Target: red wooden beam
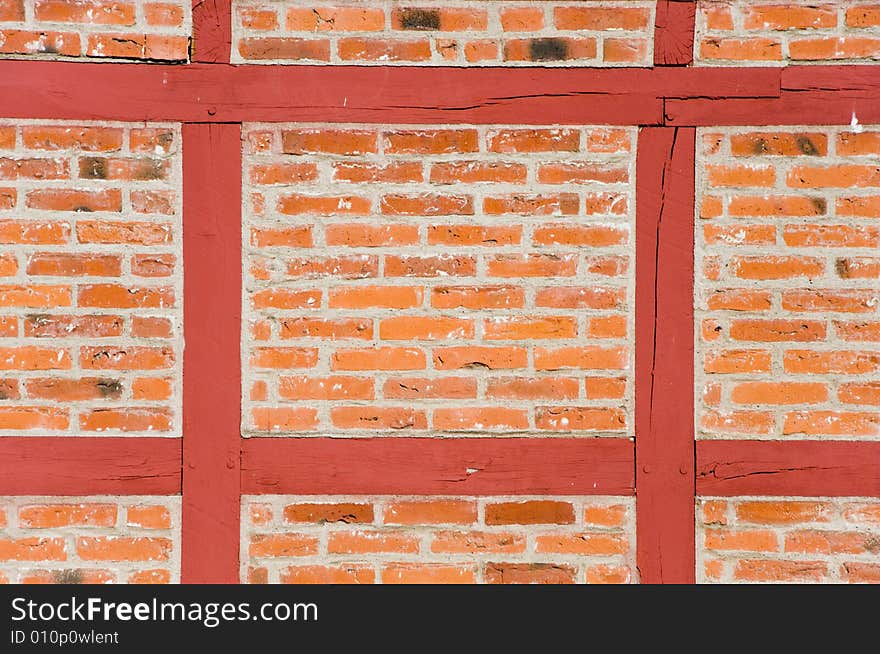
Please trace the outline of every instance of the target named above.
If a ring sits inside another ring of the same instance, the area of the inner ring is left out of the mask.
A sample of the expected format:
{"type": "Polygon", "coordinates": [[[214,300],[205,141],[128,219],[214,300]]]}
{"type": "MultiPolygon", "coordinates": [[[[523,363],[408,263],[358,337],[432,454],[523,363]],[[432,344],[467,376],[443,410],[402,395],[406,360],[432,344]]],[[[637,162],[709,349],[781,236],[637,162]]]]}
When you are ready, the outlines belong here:
{"type": "MultiPolygon", "coordinates": [[[[778,69],[780,77],[780,92],[777,98],[743,96],[722,98],[714,94],[706,95],[695,93],[690,97],[681,96],[667,100],[665,115],[667,125],[715,126],[720,125],[766,125],[807,124],[824,125],[849,124],[854,116],[863,124],[880,122],[880,70],[875,66],[789,66],[778,69]]],[[[744,77],[765,69],[735,69],[744,77]]]]}
{"type": "Polygon", "coordinates": [[[695,574],[694,538],[693,319],[693,264],[695,129],[647,128],[640,131],[637,156],[636,281],[636,343],[635,404],[638,565],[644,583],[693,583],[695,574]]]}
{"type": "Polygon", "coordinates": [[[702,496],[762,495],[774,496],[880,496],[880,442],[824,441],[736,441],[708,440],[697,442],[697,493],[702,496]]]}
{"type": "Polygon", "coordinates": [[[658,0],[656,7],[656,19],[654,43],[654,65],[659,66],[689,66],[693,61],[696,6],[695,0],[658,0]]]}
{"type": "Polygon", "coordinates": [[[192,9],[193,31],[193,38],[191,44],[191,61],[201,63],[226,63],[230,61],[232,34],[232,21],[231,0],[193,0],[192,9]]]}
{"type": "Polygon", "coordinates": [[[240,426],[241,217],[241,153],[240,126],[196,124],[183,127],[184,251],[186,282],[184,286],[184,325],[186,346],[184,353],[183,427],[182,582],[187,583],[237,583],[238,577],[239,508],[240,504],[240,426]]]}
{"type": "Polygon", "coordinates": [[[817,92],[784,92],[779,99],[727,99],[719,100],[703,98],[687,99],[671,99],[666,101],[666,125],[710,126],[739,125],[757,126],[766,125],[849,125],[854,115],[861,124],[875,124],[880,122],[880,85],[875,92],[848,93],[841,91],[817,92]]]}
{"type": "Polygon", "coordinates": [[[177,495],[181,489],[181,441],[175,438],[81,437],[0,437],[0,495],[52,495],[75,496],[98,495],[177,495]]]}
{"type": "Polygon", "coordinates": [[[189,122],[296,121],[342,122],[584,124],[652,125],[662,123],[664,98],[695,97],[777,98],[780,93],[780,69],[754,69],[744,76],[740,70],[724,68],[597,69],[566,68],[396,68],[333,66],[278,66],[202,64],[179,66],[149,64],[71,63],[0,60],[0,117],[84,120],[168,120],[189,122]]]}
{"type": "Polygon", "coordinates": [[[258,438],[244,440],[242,456],[242,492],[248,494],[333,494],[582,495],[604,494],[631,495],[633,491],[632,441],[614,438],[584,439],[462,438],[458,439],[396,438],[372,439],[290,438],[258,438]]]}

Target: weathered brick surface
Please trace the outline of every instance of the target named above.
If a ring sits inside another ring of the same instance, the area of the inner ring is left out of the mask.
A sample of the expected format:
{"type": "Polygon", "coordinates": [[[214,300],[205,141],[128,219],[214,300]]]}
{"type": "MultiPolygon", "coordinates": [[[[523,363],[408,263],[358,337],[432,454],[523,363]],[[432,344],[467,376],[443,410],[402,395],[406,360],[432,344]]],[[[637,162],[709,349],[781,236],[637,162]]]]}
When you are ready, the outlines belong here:
{"type": "Polygon", "coordinates": [[[0,583],[74,584],[85,583],[179,583],[180,563],[180,498],[154,496],[92,497],[0,497],[0,583]]]}
{"type": "Polygon", "coordinates": [[[788,497],[784,498],[739,497],[735,498],[700,498],[697,503],[698,582],[705,583],[880,583],[880,500],[873,498],[788,497]]]}
{"type": "Polygon", "coordinates": [[[174,125],[24,121],[0,121],[0,375],[0,434],[180,435],[182,328],[182,270],[180,188],[180,131],[174,125]]]}
{"type": "Polygon", "coordinates": [[[880,364],[880,228],[877,223],[880,216],[880,133],[873,127],[813,127],[702,129],[699,134],[695,304],[697,324],[697,424],[699,437],[877,439],[880,435],[880,386],[877,381],[880,364]]]}
{"type": "Polygon", "coordinates": [[[809,0],[699,0],[696,26],[695,65],[735,65],[739,66],[826,63],[872,63],[880,59],[880,3],[855,0],[826,0],[820,3],[809,0]]]}
{"type": "Polygon", "coordinates": [[[625,435],[632,434],[632,348],[634,129],[593,127],[429,126],[277,126],[245,125],[244,247],[245,251],[243,429],[247,435],[273,434],[424,435],[438,434],[625,435]]]}
{"type": "Polygon", "coordinates": [[[634,499],[621,497],[485,497],[378,497],[252,496],[242,497],[242,582],[253,583],[628,583],[638,580],[634,560],[634,499]]]}
{"type": "Polygon", "coordinates": [[[233,4],[233,60],[266,63],[311,64],[406,65],[650,66],[653,59],[654,0],[549,2],[508,2],[459,0],[440,4],[425,0],[403,3],[381,0],[374,2],[333,1],[301,2],[259,2],[236,0],[233,4]]]}
{"type": "Polygon", "coordinates": [[[191,3],[184,0],[164,0],[157,2],[142,0],[0,0],[0,57],[54,59],[84,58],[98,60],[108,59],[186,61],[192,32],[191,3]]]}

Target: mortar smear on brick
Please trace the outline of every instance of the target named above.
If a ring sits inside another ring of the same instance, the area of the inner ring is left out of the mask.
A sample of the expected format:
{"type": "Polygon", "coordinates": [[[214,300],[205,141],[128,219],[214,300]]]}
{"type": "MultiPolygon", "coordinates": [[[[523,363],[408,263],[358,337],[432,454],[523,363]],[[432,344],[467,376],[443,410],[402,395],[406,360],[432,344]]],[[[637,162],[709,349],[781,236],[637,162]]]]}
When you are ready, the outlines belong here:
{"type": "Polygon", "coordinates": [[[19,496],[0,498],[0,583],[81,584],[135,583],[144,584],[180,583],[180,498],[163,496],[107,496],[65,497],[19,496]]]}
{"type": "Polygon", "coordinates": [[[880,7],[877,3],[854,0],[828,0],[818,3],[811,0],[699,0],[696,20],[695,65],[712,66],[775,66],[811,64],[873,64],[880,60],[880,7]]]}
{"type": "Polygon", "coordinates": [[[765,127],[705,128],[698,131],[695,283],[697,438],[822,439],[877,440],[880,436],[880,258],[880,166],[880,128],[857,125],[848,127],[765,127]]]}
{"type": "Polygon", "coordinates": [[[181,436],[181,384],[183,355],[181,177],[180,130],[176,124],[0,120],[0,435],[130,435],[181,436]]]}
{"type": "Polygon", "coordinates": [[[633,234],[636,129],[615,127],[468,125],[407,126],[246,124],[244,152],[243,434],[248,435],[431,435],[632,435],[633,234]]]}
{"type": "Polygon", "coordinates": [[[847,497],[747,497],[724,498],[703,497],[697,499],[697,583],[880,583],[880,502],[879,498],[847,497]]]}
{"type": "Polygon", "coordinates": [[[123,60],[188,61],[192,32],[192,18],[191,3],[180,0],[165,0],[157,2],[142,0],[0,0],[0,58],[62,60],[88,60],[92,61],[123,60]]]}
{"type": "Polygon", "coordinates": [[[243,583],[471,583],[636,583],[635,550],[635,499],[626,497],[555,497],[319,496],[284,496],[246,496],[242,498],[242,579],[243,583]]]}
{"type": "Polygon", "coordinates": [[[233,4],[233,62],[276,64],[464,66],[591,66],[599,67],[652,66],[655,0],[547,2],[524,2],[455,0],[439,3],[423,0],[403,3],[387,0],[372,2],[332,1],[270,3],[236,0],[233,4]]]}

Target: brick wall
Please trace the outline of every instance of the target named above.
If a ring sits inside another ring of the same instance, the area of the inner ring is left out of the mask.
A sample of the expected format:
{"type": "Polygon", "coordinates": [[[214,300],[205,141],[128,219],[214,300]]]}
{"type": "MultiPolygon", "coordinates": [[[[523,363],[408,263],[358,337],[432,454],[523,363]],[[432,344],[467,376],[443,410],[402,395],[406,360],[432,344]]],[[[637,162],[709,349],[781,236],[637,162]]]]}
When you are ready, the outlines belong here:
{"type": "Polygon", "coordinates": [[[637,580],[634,558],[634,499],[619,497],[572,498],[568,497],[353,497],[253,496],[242,498],[242,582],[259,583],[629,583],[637,580]]]}
{"type": "Polygon", "coordinates": [[[485,583],[702,582],[880,582],[880,529],[876,483],[880,476],[880,127],[877,120],[880,2],[868,0],[704,0],[693,3],[628,0],[281,1],[171,2],[80,0],[0,0],[0,296],[0,582],[22,582],[485,583]],[[188,331],[184,372],[184,280],[188,331]]]}
{"type": "Polygon", "coordinates": [[[829,0],[817,3],[809,0],[698,0],[695,46],[695,64],[700,65],[735,65],[739,66],[823,63],[871,63],[880,58],[880,6],[875,2],[863,2],[856,0],[829,0]]]}
{"type": "Polygon", "coordinates": [[[0,120],[0,363],[0,434],[122,434],[181,435],[182,274],[179,128],[166,124],[80,123],[0,120]]]}
{"type": "Polygon", "coordinates": [[[736,498],[700,498],[697,507],[698,578],[701,583],[876,583],[880,582],[880,504],[876,498],[780,497],[740,497],[736,498]]]}
{"type": "Polygon", "coordinates": [[[99,0],[0,0],[0,57],[21,57],[47,59],[66,59],[70,58],[187,61],[192,31],[191,3],[183,0],[152,2],[144,0],[115,1],[99,0]]]}
{"type": "Polygon", "coordinates": [[[0,497],[0,583],[58,583],[62,584],[123,583],[178,583],[180,568],[180,499],[172,497],[28,497],[0,497]]]}
{"type": "Polygon", "coordinates": [[[279,64],[437,65],[650,66],[653,51],[654,1],[506,2],[461,0],[439,4],[424,0],[402,3],[387,0],[368,3],[352,2],[285,2],[267,3],[238,0],[234,2],[234,38],[233,61],[279,64]]]}
{"type": "Polygon", "coordinates": [[[246,250],[244,428],[248,435],[296,433],[398,434],[455,433],[626,435],[632,431],[632,240],[635,130],[597,127],[412,127],[249,125],[245,126],[245,246],[246,250]]]}
{"type": "Polygon", "coordinates": [[[698,437],[877,439],[880,435],[880,385],[876,382],[880,363],[880,236],[880,178],[875,160],[880,151],[880,133],[874,127],[848,128],[813,127],[702,129],[698,146],[698,202],[695,309],[701,332],[697,337],[698,437]]]}

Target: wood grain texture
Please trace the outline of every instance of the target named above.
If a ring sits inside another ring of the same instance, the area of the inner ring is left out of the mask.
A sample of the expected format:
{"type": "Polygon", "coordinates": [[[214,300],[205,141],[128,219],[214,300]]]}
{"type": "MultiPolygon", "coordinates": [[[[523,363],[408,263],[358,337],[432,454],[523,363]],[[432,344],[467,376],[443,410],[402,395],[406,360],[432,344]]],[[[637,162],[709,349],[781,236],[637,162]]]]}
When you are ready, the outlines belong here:
{"type": "Polygon", "coordinates": [[[656,7],[656,19],[654,41],[654,65],[659,66],[686,66],[693,63],[696,4],[695,0],[658,0],[656,7]]]}
{"type": "Polygon", "coordinates": [[[307,438],[259,438],[244,440],[242,458],[242,492],[246,494],[428,494],[479,495],[629,495],[633,494],[632,443],[629,439],[481,438],[442,439],[410,438],[356,439],[307,438]]]}
{"type": "Polygon", "coordinates": [[[70,63],[35,61],[0,61],[0,117],[17,118],[139,120],[169,120],[190,122],[293,121],[402,123],[601,124],[651,125],[662,123],[664,98],[699,97],[778,98],[780,91],[780,69],[752,69],[747,76],[735,69],[675,68],[631,69],[364,68],[340,66],[236,66],[217,64],[174,66],[148,64],[70,63]]]}
{"type": "Polygon", "coordinates": [[[232,17],[231,0],[193,0],[192,10],[193,34],[191,53],[191,61],[201,63],[229,63],[231,54],[232,30],[232,17]]]}
{"type": "Polygon", "coordinates": [[[100,495],[177,495],[181,489],[181,440],[172,438],[78,437],[0,437],[0,495],[48,495],[71,496],[100,495]]]}
{"type": "Polygon", "coordinates": [[[182,582],[187,583],[236,583],[238,579],[240,423],[241,372],[239,351],[241,302],[241,146],[239,125],[186,125],[183,129],[184,173],[184,251],[185,267],[184,326],[185,331],[183,413],[182,582]]]}
{"type": "Polygon", "coordinates": [[[737,441],[713,440],[697,442],[697,494],[703,496],[724,496],[747,495],[773,496],[880,496],[880,442],[822,441],[737,441]]]}
{"type": "Polygon", "coordinates": [[[693,228],[695,140],[694,129],[646,128],[640,132],[637,161],[636,276],[636,366],[635,381],[638,565],[643,583],[694,583],[694,552],[693,315],[693,228]]]}
{"type": "MultiPolygon", "coordinates": [[[[695,92],[688,96],[668,97],[665,108],[665,124],[675,126],[772,125],[812,124],[817,125],[849,125],[854,116],[862,124],[874,124],[880,121],[880,71],[877,66],[789,66],[778,69],[780,87],[778,97],[763,97],[703,95],[695,92]]],[[[735,69],[743,78],[755,74],[766,74],[762,68],[735,69]]],[[[706,68],[711,72],[718,69],[706,68]]]]}

